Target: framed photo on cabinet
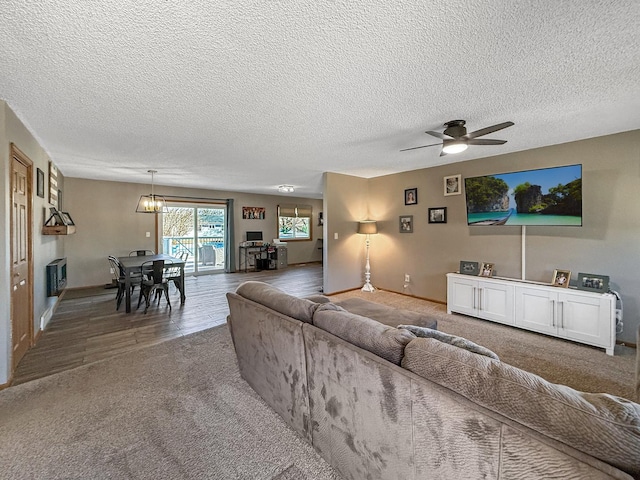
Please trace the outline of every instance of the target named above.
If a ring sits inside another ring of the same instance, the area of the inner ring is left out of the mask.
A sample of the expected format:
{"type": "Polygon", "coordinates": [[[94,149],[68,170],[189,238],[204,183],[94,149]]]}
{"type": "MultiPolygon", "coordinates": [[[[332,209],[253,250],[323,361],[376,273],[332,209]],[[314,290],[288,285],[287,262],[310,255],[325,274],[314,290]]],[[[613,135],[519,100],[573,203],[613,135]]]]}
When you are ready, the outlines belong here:
{"type": "Polygon", "coordinates": [[[577,289],[582,290],[590,291],[600,293],[607,293],[609,288],[609,276],[595,274],[583,273],[579,273],[577,281],[577,289]]]}
{"type": "Polygon", "coordinates": [[[552,285],[554,286],[566,288],[569,286],[569,282],[571,274],[571,271],[563,270],[554,270],[554,273],[552,281],[552,285]]]}

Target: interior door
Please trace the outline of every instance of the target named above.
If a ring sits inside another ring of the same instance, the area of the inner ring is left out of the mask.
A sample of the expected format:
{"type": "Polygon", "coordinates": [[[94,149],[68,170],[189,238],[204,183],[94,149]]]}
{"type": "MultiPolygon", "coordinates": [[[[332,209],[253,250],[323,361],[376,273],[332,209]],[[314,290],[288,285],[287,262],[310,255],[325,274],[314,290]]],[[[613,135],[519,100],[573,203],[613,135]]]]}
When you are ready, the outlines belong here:
{"type": "Polygon", "coordinates": [[[31,233],[31,161],[22,155],[12,145],[11,194],[12,198],[11,221],[11,308],[12,330],[12,368],[17,365],[31,345],[33,325],[32,318],[32,298],[31,233]]]}

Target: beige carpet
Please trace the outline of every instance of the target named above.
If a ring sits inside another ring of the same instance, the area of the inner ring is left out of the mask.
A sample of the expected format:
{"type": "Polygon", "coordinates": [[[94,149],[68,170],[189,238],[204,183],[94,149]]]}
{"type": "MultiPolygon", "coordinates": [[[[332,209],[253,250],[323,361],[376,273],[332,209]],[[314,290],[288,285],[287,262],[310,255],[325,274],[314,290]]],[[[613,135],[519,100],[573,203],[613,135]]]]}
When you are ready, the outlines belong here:
{"type": "Polygon", "coordinates": [[[378,290],[372,293],[356,290],[331,296],[333,301],[356,297],[373,301],[394,307],[420,312],[430,311],[439,317],[438,330],[467,338],[494,351],[504,362],[534,373],[551,382],[567,385],[578,390],[595,393],[607,393],[634,400],[635,357],[636,349],[619,345],[615,347],[615,356],[607,356],[603,349],[592,347],[462,315],[448,315],[444,305],[404,295],[378,290]]]}
{"type": "Polygon", "coordinates": [[[208,479],[243,480],[337,480],[341,477],[266,404],[239,375],[231,339],[226,325],[207,330],[36,380],[0,391],[0,479],[68,479],[89,480],[112,479],[135,480],[158,479],[185,480],[208,479]]]}

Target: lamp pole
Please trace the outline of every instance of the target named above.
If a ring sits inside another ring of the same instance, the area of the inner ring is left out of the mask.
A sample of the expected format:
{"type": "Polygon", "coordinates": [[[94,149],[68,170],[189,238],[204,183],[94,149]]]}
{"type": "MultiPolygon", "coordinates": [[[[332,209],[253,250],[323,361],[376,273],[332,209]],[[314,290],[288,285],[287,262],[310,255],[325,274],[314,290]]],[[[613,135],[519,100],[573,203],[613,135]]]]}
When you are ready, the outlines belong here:
{"type": "Polygon", "coordinates": [[[365,292],[374,292],[375,289],[370,282],[370,265],[369,256],[370,236],[368,233],[366,236],[366,254],[365,277],[365,283],[361,290],[365,292]]]}
{"type": "Polygon", "coordinates": [[[365,283],[361,290],[367,292],[374,292],[375,288],[371,285],[370,280],[370,263],[369,258],[370,238],[370,234],[374,234],[378,233],[377,226],[377,222],[374,220],[363,220],[358,222],[358,228],[357,233],[366,235],[366,255],[365,278],[365,283]]]}

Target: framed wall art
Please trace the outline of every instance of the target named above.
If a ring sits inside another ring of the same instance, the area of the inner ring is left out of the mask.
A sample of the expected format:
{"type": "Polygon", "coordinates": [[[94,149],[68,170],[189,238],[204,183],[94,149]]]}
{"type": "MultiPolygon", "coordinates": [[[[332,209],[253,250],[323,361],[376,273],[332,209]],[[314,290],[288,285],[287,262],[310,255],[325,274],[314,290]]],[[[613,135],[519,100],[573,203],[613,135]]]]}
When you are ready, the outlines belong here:
{"type": "Polygon", "coordinates": [[[411,189],[406,189],[404,195],[405,205],[414,205],[418,203],[417,194],[417,188],[409,188],[411,189]]]}
{"type": "Polygon", "coordinates": [[[447,223],[446,207],[437,207],[433,208],[428,208],[428,223],[447,223]]]}
{"type": "Polygon", "coordinates": [[[246,207],[242,206],[242,219],[256,219],[265,220],[265,207],[246,207]]]}
{"type": "Polygon", "coordinates": [[[577,281],[577,289],[582,290],[590,291],[600,293],[607,293],[609,288],[609,276],[595,274],[583,273],[579,273],[577,281]]]}
{"type": "Polygon", "coordinates": [[[413,216],[411,215],[406,215],[404,216],[400,216],[399,219],[399,229],[400,233],[412,233],[413,231],[413,216]]]}
{"type": "Polygon", "coordinates": [[[461,188],[462,183],[461,180],[461,174],[449,176],[444,177],[444,196],[456,195],[460,195],[462,193],[461,188]]]}
{"type": "Polygon", "coordinates": [[[58,171],[57,167],[52,163],[54,162],[49,161],[49,198],[48,200],[50,204],[59,209],[58,200],[58,171]]]}
{"type": "Polygon", "coordinates": [[[41,198],[44,198],[44,189],[45,191],[44,182],[45,184],[44,172],[39,168],[37,168],[37,196],[41,198]]]}

